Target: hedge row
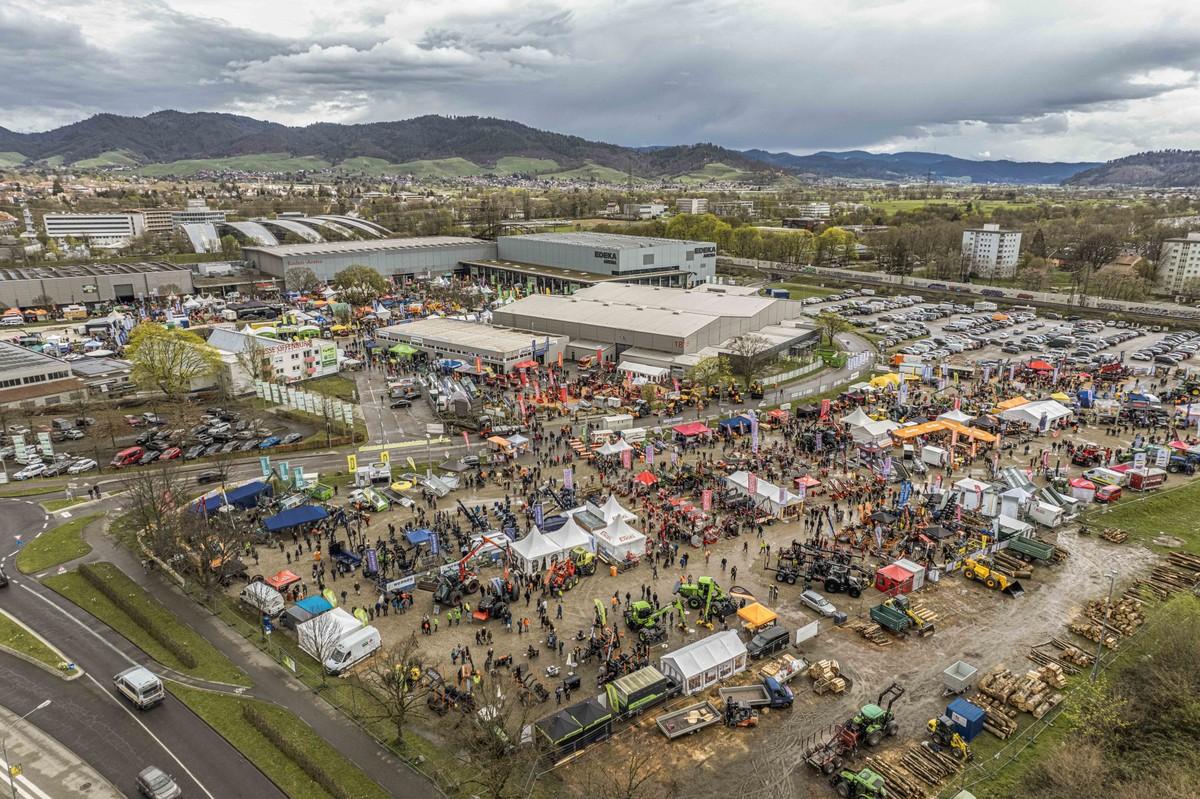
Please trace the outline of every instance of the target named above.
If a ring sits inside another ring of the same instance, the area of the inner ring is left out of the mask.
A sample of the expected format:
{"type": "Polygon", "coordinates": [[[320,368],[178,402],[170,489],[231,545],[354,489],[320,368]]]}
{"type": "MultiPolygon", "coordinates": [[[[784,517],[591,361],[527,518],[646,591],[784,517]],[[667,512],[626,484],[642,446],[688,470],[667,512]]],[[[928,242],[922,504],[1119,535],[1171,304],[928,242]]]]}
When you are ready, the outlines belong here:
{"type": "Polygon", "coordinates": [[[197,667],[198,663],[193,653],[185,646],[161,629],[157,623],[146,615],[142,608],[113,586],[90,564],[81,564],[78,568],[80,575],[143,629],[178,660],[185,668],[192,669],[197,667]]]}
{"type": "Polygon", "coordinates": [[[242,703],[241,710],[244,720],[253,727],[287,758],[336,799],[353,799],[352,795],[341,786],[336,778],[287,737],[275,724],[250,703],[242,703]]]}

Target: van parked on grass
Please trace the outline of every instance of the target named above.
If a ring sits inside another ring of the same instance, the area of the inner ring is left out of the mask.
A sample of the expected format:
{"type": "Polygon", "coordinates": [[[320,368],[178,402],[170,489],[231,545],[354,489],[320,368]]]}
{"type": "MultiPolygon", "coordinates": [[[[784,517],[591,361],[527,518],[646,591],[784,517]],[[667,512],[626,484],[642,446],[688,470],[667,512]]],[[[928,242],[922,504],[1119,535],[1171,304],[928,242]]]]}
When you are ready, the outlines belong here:
{"type": "Polygon", "coordinates": [[[262,614],[274,618],[284,611],[285,603],[282,595],[277,590],[263,582],[252,582],[243,588],[240,595],[241,600],[257,610],[262,614]]]}

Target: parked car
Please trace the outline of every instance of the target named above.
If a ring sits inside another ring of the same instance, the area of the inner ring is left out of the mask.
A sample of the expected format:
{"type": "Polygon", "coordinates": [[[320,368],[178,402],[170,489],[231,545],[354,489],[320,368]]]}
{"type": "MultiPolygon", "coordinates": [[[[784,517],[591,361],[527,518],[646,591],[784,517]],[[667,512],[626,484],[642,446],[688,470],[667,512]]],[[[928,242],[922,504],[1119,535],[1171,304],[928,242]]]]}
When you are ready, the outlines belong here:
{"type": "Polygon", "coordinates": [[[37,463],[31,463],[19,471],[13,476],[16,481],[21,481],[42,475],[46,468],[45,464],[39,462],[37,463]]]}
{"type": "Polygon", "coordinates": [[[46,477],[52,477],[57,476],[66,472],[70,465],[70,461],[59,461],[48,465],[47,465],[43,471],[41,476],[46,477]]]}
{"type": "Polygon", "coordinates": [[[290,433],[283,438],[281,442],[284,445],[288,445],[296,443],[303,439],[303,435],[299,433],[290,433]]]}
{"type": "Polygon", "coordinates": [[[151,449],[147,449],[137,462],[138,465],[146,465],[158,460],[161,455],[161,450],[151,449]]]}
{"type": "Polygon", "coordinates": [[[197,444],[187,449],[183,456],[185,461],[195,459],[201,456],[206,446],[202,444],[197,444]]]}
{"type": "Polygon", "coordinates": [[[164,701],[165,697],[165,690],[161,679],[148,669],[142,666],[132,666],[115,675],[113,679],[116,690],[140,710],[146,710],[164,701]]]}
{"type": "Polygon", "coordinates": [[[806,590],[801,593],[799,598],[802,603],[823,616],[833,618],[838,612],[834,605],[820,593],[814,590],[806,590]]]}
{"type": "Polygon", "coordinates": [[[1098,503],[1111,503],[1119,500],[1122,494],[1122,490],[1120,486],[1114,485],[1105,485],[1097,488],[1094,497],[1094,501],[1098,503]]]}
{"type": "Polygon", "coordinates": [[[258,445],[260,449],[267,449],[275,446],[279,444],[281,440],[279,437],[272,435],[262,440],[258,445]]]}
{"type": "Polygon", "coordinates": [[[220,481],[222,479],[220,471],[208,471],[199,474],[196,479],[197,483],[202,485],[220,481]]]}
{"type": "Polygon", "coordinates": [[[172,460],[178,458],[183,454],[181,448],[177,447],[170,447],[162,451],[161,456],[161,460],[172,460]]]}
{"type": "Polygon", "coordinates": [[[75,461],[68,467],[67,474],[78,474],[98,468],[98,462],[90,458],[83,458],[75,461]]]}

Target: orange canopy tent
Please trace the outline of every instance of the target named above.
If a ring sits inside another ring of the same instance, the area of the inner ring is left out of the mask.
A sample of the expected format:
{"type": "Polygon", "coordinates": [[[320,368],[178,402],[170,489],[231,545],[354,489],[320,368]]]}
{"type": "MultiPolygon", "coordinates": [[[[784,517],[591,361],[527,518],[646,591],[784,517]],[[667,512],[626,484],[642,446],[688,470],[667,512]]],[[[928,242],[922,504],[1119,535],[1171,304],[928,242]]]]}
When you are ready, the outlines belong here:
{"type": "Polygon", "coordinates": [[[654,474],[647,470],[643,471],[635,477],[635,481],[647,486],[655,485],[659,480],[654,474]]]}
{"type": "Polygon", "coordinates": [[[293,572],[289,570],[281,570],[281,571],[266,579],[265,582],[272,587],[279,591],[283,590],[288,586],[301,581],[301,578],[293,572]]]}
{"type": "Polygon", "coordinates": [[[936,420],[901,428],[891,431],[894,438],[905,440],[940,432],[951,432],[987,443],[995,443],[997,436],[977,428],[968,427],[952,420],[936,420]]]}
{"type": "Polygon", "coordinates": [[[1029,403],[1029,400],[1022,396],[1017,396],[1002,401],[997,404],[996,407],[999,411],[1007,410],[1021,406],[1029,403]]]}
{"type": "Polygon", "coordinates": [[[777,613],[758,602],[754,602],[745,606],[737,611],[738,617],[744,621],[747,628],[752,631],[765,627],[777,621],[778,617],[777,613]]]}

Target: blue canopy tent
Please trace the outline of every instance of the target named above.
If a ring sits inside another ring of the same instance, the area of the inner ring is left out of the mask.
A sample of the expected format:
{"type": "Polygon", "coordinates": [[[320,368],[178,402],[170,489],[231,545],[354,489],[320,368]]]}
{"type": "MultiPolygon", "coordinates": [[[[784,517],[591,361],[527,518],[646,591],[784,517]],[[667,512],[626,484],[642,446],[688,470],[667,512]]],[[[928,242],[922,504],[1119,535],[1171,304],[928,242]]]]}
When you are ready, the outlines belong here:
{"type": "Polygon", "coordinates": [[[231,490],[226,490],[226,499],[230,505],[240,508],[248,508],[256,506],[262,496],[271,496],[273,492],[270,485],[262,481],[254,481],[247,484],[231,490]]]}
{"type": "Polygon", "coordinates": [[[304,524],[312,523],[326,518],[328,514],[324,508],[316,505],[302,505],[282,512],[264,520],[263,524],[268,532],[276,532],[304,524]]]}
{"type": "Polygon", "coordinates": [[[332,605],[323,597],[319,595],[313,595],[298,601],[296,605],[315,616],[328,611],[332,609],[332,605]]]}
{"type": "Polygon", "coordinates": [[[748,432],[751,428],[751,421],[745,417],[741,416],[737,416],[726,419],[721,419],[718,423],[720,427],[732,432],[748,432]]]}
{"type": "Polygon", "coordinates": [[[439,550],[439,539],[437,535],[428,529],[422,528],[405,532],[409,545],[415,547],[424,543],[428,543],[433,554],[438,554],[439,550]]]}

